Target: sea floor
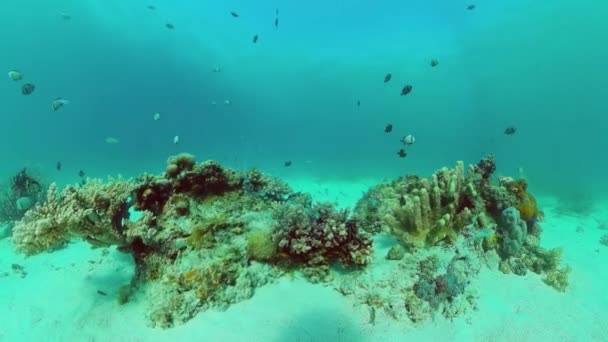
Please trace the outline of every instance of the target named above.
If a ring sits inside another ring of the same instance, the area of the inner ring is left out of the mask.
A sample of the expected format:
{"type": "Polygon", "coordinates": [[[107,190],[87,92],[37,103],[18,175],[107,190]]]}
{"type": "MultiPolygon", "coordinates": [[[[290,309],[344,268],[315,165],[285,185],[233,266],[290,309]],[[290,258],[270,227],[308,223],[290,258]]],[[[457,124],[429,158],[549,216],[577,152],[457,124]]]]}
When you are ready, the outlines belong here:
{"type": "MultiPolygon", "coordinates": [[[[571,266],[570,285],[566,293],[560,293],[545,285],[537,275],[531,273],[526,276],[507,275],[485,267],[471,285],[479,294],[477,311],[450,321],[440,316],[425,323],[414,325],[379,316],[371,325],[367,308],[328,286],[312,284],[301,278],[286,278],[258,289],[252,299],[231,306],[225,311],[210,310],[200,313],[186,324],[165,330],[150,327],[145,316],[145,303],[142,295],[122,307],[116,303],[116,294],[121,286],[128,283],[133,271],[130,257],[113,249],[106,253],[83,242],[76,242],[61,250],[25,259],[14,253],[9,239],[0,239],[0,341],[168,341],[185,340],[216,341],[350,341],[404,341],[408,340],[495,341],[608,341],[608,271],[608,247],[599,243],[600,236],[607,234],[608,213],[595,210],[583,216],[571,214],[559,209],[558,201],[551,198],[538,198],[545,212],[542,240],[543,247],[564,247],[563,262],[571,266]]],[[[295,189],[309,192],[318,200],[338,201],[341,205],[351,206],[374,181],[350,182],[289,180],[295,189]]],[[[385,261],[386,250],[380,243],[372,267],[376,267],[385,261]]]]}

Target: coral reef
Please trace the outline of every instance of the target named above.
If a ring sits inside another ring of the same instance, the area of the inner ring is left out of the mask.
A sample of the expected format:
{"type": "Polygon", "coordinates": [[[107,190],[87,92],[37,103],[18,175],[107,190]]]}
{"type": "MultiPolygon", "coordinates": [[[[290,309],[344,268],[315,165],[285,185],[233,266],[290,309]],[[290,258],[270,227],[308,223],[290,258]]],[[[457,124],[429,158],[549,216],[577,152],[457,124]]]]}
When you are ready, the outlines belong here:
{"type": "Polygon", "coordinates": [[[372,252],[371,247],[372,243],[367,234],[359,229],[358,222],[350,217],[347,210],[336,210],[335,205],[331,203],[313,203],[309,195],[296,194],[273,208],[277,223],[275,230],[275,239],[278,243],[279,251],[286,254],[292,259],[311,267],[328,265],[332,260],[338,260],[345,266],[361,266],[367,263],[372,252]]]}
{"type": "Polygon", "coordinates": [[[31,209],[16,224],[13,239],[16,249],[29,256],[61,246],[72,238],[81,238],[96,246],[115,246],[133,256],[136,271],[132,284],[121,289],[118,301],[125,304],[136,290],[144,291],[152,300],[149,316],[154,325],[164,327],[185,322],[201,310],[211,307],[225,308],[230,304],[250,297],[256,287],[271,281],[283,272],[284,268],[302,266],[304,274],[329,274],[329,262],[339,260],[345,265],[363,265],[371,252],[371,241],[358,233],[357,222],[349,218],[347,211],[338,211],[330,204],[312,204],[310,197],[293,193],[285,183],[256,171],[238,172],[224,168],[212,161],[196,163],[192,155],[182,154],[168,159],[166,173],[156,176],[146,174],[132,181],[111,179],[107,182],[91,179],[78,186],[68,186],[60,191],[55,184],[50,185],[45,201],[31,209]]]}
{"type": "Polygon", "coordinates": [[[148,318],[157,327],[169,327],[186,322],[202,310],[227,307],[252,296],[256,288],[274,280],[286,272],[298,271],[311,281],[332,284],[342,294],[352,296],[370,308],[370,323],[383,316],[419,322],[438,312],[449,319],[475,309],[476,295],[468,286],[484,264],[492,264],[503,272],[524,275],[528,270],[542,275],[545,283],[563,292],[567,287],[569,268],[560,266],[561,249],[546,250],[539,246],[541,212],[523,180],[500,178],[497,184],[491,180],[496,167],[494,157],[490,156],[467,168],[459,161],[453,169],[442,168],[427,179],[412,175],[372,187],[357,204],[352,216],[348,210],[339,210],[335,204],[314,202],[309,194],[293,192],[284,182],[254,170],[239,172],[225,168],[213,161],[197,163],[191,154],[182,154],[168,158],[165,172],[160,175],[145,174],[133,180],[111,179],[106,183],[92,178],[77,186],[68,186],[61,190],[54,184],[49,187],[45,198],[33,205],[15,225],[13,239],[16,249],[28,256],[57,248],[74,238],[81,238],[96,246],[114,246],[133,257],[136,272],[132,282],[120,289],[117,302],[125,305],[133,295],[145,293],[150,303],[148,318]],[[373,234],[390,234],[393,246],[384,259],[388,272],[380,276],[365,268],[373,256],[373,234]]]}
{"type": "Polygon", "coordinates": [[[2,223],[11,225],[16,221],[22,218],[26,211],[44,200],[48,186],[42,178],[37,173],[25,168],[8,178],[8,183],[0,185],[0,224],[2,223]]]}

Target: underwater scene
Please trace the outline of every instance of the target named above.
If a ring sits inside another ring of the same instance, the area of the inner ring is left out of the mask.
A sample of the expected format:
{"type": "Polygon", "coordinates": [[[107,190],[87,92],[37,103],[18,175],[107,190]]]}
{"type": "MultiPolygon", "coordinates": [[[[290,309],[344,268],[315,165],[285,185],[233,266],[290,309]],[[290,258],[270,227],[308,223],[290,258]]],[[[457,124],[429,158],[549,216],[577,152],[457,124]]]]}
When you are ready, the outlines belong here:
{"type": "Polygon", "coordinates": [[[450,0],[323,1],[263,0],[255,1],[83,0],[3,0],[0,13],[1,65],[0,171],[0,341],[250,341],[255,342],[328,341],[608,341],[608,163],[607,153],[608,5],[598,1],[450,0]]]}

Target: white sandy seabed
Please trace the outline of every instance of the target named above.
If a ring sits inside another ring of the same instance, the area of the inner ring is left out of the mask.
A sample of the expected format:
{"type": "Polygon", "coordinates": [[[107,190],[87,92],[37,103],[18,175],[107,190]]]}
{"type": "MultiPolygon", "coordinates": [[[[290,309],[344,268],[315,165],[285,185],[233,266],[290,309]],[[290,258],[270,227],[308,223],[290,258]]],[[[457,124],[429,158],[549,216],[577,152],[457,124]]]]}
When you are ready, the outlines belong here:
{"type": "MultiPolygon", "coordinates": [[[[0,341],[262,341],[267,342],[300,341],[544,341],[608,341],[608,247],[599,244],[599,237],[608,232],[598,229],[598,223],[608,219],[608,212],[595,212],[583,217],[559,214],[555,209],[556,201],[550,198],[540,198],[540,203],[546,214],[542,239],[543,247],[564,247],[564,262],[572,267],[570,286],[566,293],[560,293],[545,285],[537,275],[530,273],[526,276],[506,275],[495,270],[483,269],[472,284],[479,293],[478,310],[470,315],[449,321],[439,316],[425,323],[414,325],[383,318],[370,325],[368,309],[329,287],[311,284],[300,278],[286,278],[258,289],[252,299],[231,306],[225,311],[210,310],[200,313],[186,324],[165,330],[150,327],[145,317],[146,304],[143,299],[130,302],[126,305],[118,305],[115,298],[119,288],[128,282],[133,271],[130,256],[113,250],[105,257],[99,249],[91,249],[85,242],[76,242],[62,250],[25,259],[15,254],[9,239],[0,240],[0,341]],[[12,263],[22,265],[26,275],[12,270],[12,263]],[[108,295],[99,295],[99,289],[108,295]]],[[[291,182],[295,189],[311,192],[315,199],[337,201],[350,207],[373,182],[310,182],[291,182]]],[[[386,248],[379,245],[372,267],[385,262],[386,248]]]]}

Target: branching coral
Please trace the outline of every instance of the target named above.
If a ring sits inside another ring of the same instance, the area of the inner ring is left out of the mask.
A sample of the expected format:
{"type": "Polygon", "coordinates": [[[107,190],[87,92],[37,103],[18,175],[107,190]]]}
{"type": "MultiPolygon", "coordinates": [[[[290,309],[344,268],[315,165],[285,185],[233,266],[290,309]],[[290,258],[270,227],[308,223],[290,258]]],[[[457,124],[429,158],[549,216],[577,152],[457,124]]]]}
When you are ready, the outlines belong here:
{"type": "Polygon", "coordinates": [[[59,194],[55,183],[51,184],[47,193],[46,201],[27,212],[22,220],[18,221],[15,226],[13,240],[17,249],[26,254],[35,254],[58,246],[73,236],[82,238],[95,245],[120,245],[124,243],[124,230],[123,219],[127,217],[128,199],[132,190],[132,185],[128,182],[120,180],[112,180],[105,184],[98,180],[89,180],[81,186],[68,186],[59,194]]]}
{"type": "Polygon", "coordinates": [[[274,209],[274,215],[277,221],[275,229],[275,240],[278,241],[279,250],[292,258],[310,266],[326,265],[333,260],[340,260],[345,266],[366,265],[371,254],[371,241],[367,235],[359,229],[358,222],[349,217],[348,210],[338,211],[332,203],[313,203],[309,196],[299,195],[293,200],[276,205],[274,209]]]}

